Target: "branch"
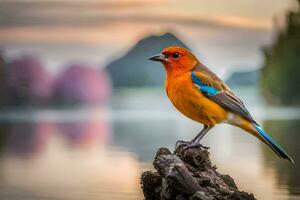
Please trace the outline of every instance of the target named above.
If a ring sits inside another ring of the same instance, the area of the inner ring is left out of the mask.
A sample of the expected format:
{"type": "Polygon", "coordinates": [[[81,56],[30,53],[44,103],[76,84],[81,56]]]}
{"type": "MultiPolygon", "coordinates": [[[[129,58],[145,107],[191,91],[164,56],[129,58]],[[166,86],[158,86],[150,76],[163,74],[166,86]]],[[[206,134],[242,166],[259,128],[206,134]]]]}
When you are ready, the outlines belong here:
{"type": "Polygon", "coordinates": [[[174,152],[173,155],[167,148],[160,148],[156,154],[153,164],[154,168],[158,171],[153,172],[151,171],[147,171],[142,174],[141,181],[143,192],[146,200],[212,200],[216,199],[225,200],[255,200],[254,196],[243,191],[239,191],[232,178],[228,175],[222,175],[216,171],[216,167],[212,165],[209,156],[209,152],[205,149],[199,147],[184,149],[183,146],[179,146],[174,152]]]}

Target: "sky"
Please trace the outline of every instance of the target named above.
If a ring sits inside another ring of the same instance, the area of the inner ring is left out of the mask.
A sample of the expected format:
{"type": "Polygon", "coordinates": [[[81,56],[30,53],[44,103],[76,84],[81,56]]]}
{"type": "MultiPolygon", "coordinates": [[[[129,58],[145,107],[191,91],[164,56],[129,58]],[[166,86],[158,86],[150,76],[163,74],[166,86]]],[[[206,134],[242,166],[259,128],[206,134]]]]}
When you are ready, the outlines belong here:
{"type": "MultiPolygon", "coordinates": [[[[179,0],[118,0],[37,0],[0,0],[2,7],[2,13],[10,13],[6,15],[13,18],[19,15],[24,17],[35,16],[42,16],[54,14],[63,16],[70,15],[83,18],[89,16],[94,16],[105,17],[106,20],[118,19],[122,21],[122,18],[126,20],[136,17],[140,17],[140,19],[147,19],[151,18],[156,19],[161,17],[176,21],[176,19],[182,19],[197,21],[201,20],[221,23],[245,27],[251,27],[272,28],[272,18],[276,15],[281,15],[289,8],[295,6],[294,0],[266,0],[262,1],[258,0],[192,0],[185,1],[179,0]],[[9,12],[14,10],[19,12],[9,12]]],[[[3,22],[11,20],[7,18],[0,20],[3,22]]]]}
{"type": "Polygon", "coordinates": [[[190,46],[206,63],[223,75],[232,69],[238,68],[242,65],[251,68],[258,68],[262,62],[261,47],[271,43],[274,30],[273,26],[274,16],[281,18],[287,10],[295,7],[293,0],[191,0],[184,1],[178,0],[78,0],[0,0],[0,47],[9,58],[21,54],[37,54],[45,60],[49,69],[54,72],[60,70],[65,62],[76,60],[86,60],[97,63],[103,67],[113,59],[125,54],[139,39],[154,34],[162,34],[167,31],[174,33],[190,46]]]}

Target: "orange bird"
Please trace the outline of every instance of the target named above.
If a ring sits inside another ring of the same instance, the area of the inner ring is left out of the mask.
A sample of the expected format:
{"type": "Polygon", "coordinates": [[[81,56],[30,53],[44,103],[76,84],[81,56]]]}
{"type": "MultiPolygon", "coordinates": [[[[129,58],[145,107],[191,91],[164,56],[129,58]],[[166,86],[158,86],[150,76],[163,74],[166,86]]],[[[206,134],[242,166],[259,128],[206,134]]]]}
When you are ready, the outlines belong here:
{"type": "Polygon", "coordinates": [[[200,123],[204,124],[204,128],[200,131],[194,139],[188,142],[179,140],[177,143],[187,145],[186,148],[197,146],[205,134],[217,124],[222,123],[227,123],[241,128],[251,134],[255,136],[266,144],[280,157],[293,162],[292,158],[285,152],[283,148],[262,129],[249,113],[244,104],[224,82],[216,75],[206,67],[188,50],[180,47],[167,47],[160,54],[152,56],[148,59],[155,61],[158,61],[162,63],[167,74],[165,82],[165,87],[167,95],[175,107],[182,113],[189,118],[200,123]]]}

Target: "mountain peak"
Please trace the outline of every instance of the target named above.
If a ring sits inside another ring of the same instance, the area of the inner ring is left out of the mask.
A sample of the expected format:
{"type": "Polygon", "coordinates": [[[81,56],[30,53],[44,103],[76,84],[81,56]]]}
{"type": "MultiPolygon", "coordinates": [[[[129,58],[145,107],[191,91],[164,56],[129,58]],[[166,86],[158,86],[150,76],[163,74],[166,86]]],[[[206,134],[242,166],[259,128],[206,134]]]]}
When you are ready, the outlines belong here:
{"type": "Polygon", "coordinates": [[[167,32],[160,35],[151,35],[141,39],[122,57],[110,63],[107,67],[107,69],[111,76],[113,83],[115,87],[129,87],[152,86],[159,86],[163,85],[164,73],[160,63],[157,63],[149,61],[148,58],[153,55],[159,53],[163,49],[169,46],[180,46],[189,49],[186,44],[171,32],[167,32]]]}

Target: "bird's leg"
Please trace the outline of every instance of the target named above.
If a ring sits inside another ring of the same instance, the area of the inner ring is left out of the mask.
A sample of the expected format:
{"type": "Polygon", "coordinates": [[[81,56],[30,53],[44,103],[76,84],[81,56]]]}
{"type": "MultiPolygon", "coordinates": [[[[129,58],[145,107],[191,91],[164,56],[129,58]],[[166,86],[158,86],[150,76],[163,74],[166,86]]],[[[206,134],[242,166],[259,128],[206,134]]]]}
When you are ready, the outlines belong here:
{"type": "Polygon", "coordinates": [[[201,140],[207,132],[213,128],[213,126],[210,126],[204,125],[204,127],[202,131],[201,130],[201,134],[199,134],[194,138],[194,140],[195,138],[194,143],[200,143],[201,140]]]}
{"type": "Polygon", "coordinates": [[[185,145],[189,145],[197,141],[197,140],[203,133],[206,129],[207,127],[208,126],[204,125],[204,128],[197,134],[195,138],[194,137],[191,141],[187,141],[179,140],[176,142],[176,146],[185,145]]]}
{"type": "Polygon", "coordinates": [[[204,128],[197,134],[195,138],[190,141],[184,141],[180,140],[176,142],[176,147],[182,145],[186,145],[185,149],[186,148],[194,147],[196,146],[200,146],[206,148],[208,147],[205,147],[199,143],[200,141],[204,136],[212,127],[210,127],[206,125],[204,125],[204,128]]]}
{"type": "Polygon", "coordinates": [[[207,149],[210,147],[207,147],[201,144],[200,141],[209,130],[213,128],[213,126],[209,127],[209,126],[204,125],[204,127],[202,131],[193,139],[193,143],[190,144],[185,147],[184,149],[195,147],[201,147],[205,149],[207,149]]]}

